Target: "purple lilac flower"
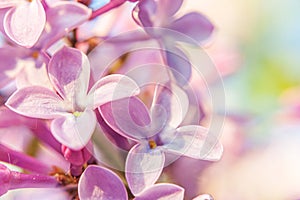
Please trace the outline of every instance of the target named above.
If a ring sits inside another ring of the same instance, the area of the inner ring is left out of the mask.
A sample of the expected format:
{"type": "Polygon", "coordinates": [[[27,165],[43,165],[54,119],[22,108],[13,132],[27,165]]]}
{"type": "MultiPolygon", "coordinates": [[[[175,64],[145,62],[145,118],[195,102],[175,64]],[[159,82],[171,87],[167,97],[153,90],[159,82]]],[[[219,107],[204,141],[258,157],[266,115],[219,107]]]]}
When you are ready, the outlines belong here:
{"type": "Polygon", "coordinates": [[[123,75],[115,75],[107,76],[99,80],[88,92],[88,88],[90,73],[90,68],[88,60],[85,54],[76,49],[65,47],[53,55],[49,63],[48,70],[50,80],[53,85],[54,90],[38,86],[22,88],[18,90],[7,100],[6,104],[9,108],[18,113],[29,117],[45,119],[54,119],[51,124],[51,130],[54,137],[64,145],[74,150],[80,150],[88,143],[96,125],[96,117],[93,110],[99,106],[110,101],[134,95],[139,92],[138,87],[133,80],[123,75]],[[114,91],[118,88],[117,92],[114,91]]]}
{"type": "Polygon", "coordinates": [[[175,18],[174,16],[180,8],[184,0],[140,0],[133,11],[132,16],[137,23],[144,28],[147,33],[153,38],[157,39],[165,53],[166,64],[171,67],[174,76],[176,80],[180,85],[184,85],[189,81],[192,72],[190,63],[188,57],[185,52],[180,49],[180,46],[177,42],[179,41],[192,44],[201,43],[211,35],[214,29],[214,27],[208,19],[200,13],[194,12],[189,13],[179,18],[175,18]]]}
{"type": "MultiPolygon", "coordinates": [[[[91,10],[84,6],[79,3],[73,2],[61,1],[63,2],[56,2],[47,7],[46,11],[46,16],[47,20],[42,32],[39,38],[35,44],[29,49],[18,46],[14,46],[6,45],[0,49],[0,57],[2,61],[0,68],[0,88],[8,84],[13,79],[20,76],[22,80],[23,79],[27,79],[30,74],[27,73],[28,68],[43,68],[43,63],[49,63],[49,58],[47,50],[52,45],[63,37],[70,31],[87,21],[91,14],[91,10]],[[67,19],[72,18],[72,21],[67,19]],[[27,61],[33,61],[30,63],[27,61]]],[[[32,71],[36,69],[28,69],[32,71]]],[[[34,79],[29,81],[34,82],[34,79]]],[[[7,39],[9,40],[9,36],[7,39]]]]}
{"type": "Polygon", "coordinates": [[[116,131],[125,137],[138,142],[130,151],[126,160],[125,171],[129,187],[134,195],[137,195],[155,183],[159,177],[165,164],[165,153],[169,153],[186,156],[197,159],[212,160],[219,160],[222,154],[222,147],[219,143],[215,144],[216,139],[211,140],[208,130],[204,127],[196,125],[179,126],[186,114],[188,103],[188,99],[185,93],[178,87],[172,84],[172,89],[163,88],[159,94],[155,99],[149,112],[145,105],[137,98],[124,99],[119,101],[109,103],[98,108],[105,121],[116,131]],[[203,149],[205,143],[209,143],[209,149],[203,149]]]}

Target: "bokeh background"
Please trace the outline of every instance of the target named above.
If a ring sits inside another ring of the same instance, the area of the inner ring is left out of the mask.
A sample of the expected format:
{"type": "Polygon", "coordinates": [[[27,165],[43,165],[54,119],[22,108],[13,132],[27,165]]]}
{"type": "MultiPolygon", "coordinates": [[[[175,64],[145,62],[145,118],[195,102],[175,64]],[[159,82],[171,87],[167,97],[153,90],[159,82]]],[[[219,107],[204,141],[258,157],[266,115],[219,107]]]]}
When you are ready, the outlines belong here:
{"type": "Polygon", "coordinates": [[[222,135],[222,141],[224,145],[224,155],[221,161],[211,164],[204,168],[199,180],[201,186],[200,190],[204,193],[210,193],[218,200],[293,200],[300,199],[300,113],[300,14],[299,10],[300,0],[268,0],[264,1],[254,0],[249,1],[229,0],[194,1],[190,0],[185,3],[183,11],[197,10],[205,14],[216,25],[216,32],[212,39],[206,44],[205,48],[223,75],[226,98],[226,110],[227,114],[222,135]]]}

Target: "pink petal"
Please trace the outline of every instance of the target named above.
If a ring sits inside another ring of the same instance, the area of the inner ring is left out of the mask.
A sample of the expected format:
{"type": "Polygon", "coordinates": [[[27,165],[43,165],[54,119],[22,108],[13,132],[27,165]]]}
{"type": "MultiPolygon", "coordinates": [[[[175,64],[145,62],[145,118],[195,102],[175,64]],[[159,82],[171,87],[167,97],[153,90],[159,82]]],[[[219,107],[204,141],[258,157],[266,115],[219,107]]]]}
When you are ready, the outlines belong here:
{"type": "Polygon", "coordinates": [[[149,0],[145,1],[140,1],[136,7],[134,9],[132,15],[134,19],[138,24],[143,26],[146,27],[150,27],[154,26],[155,27],[159,26],[163,27],[179,9],[181,7],[183,0],[162,0],[156,1],[152,0],[149,0]]]}
{"type": "Polygon", "coordinates": [[[130,78],[124,75],[114,74],[112,75],[106,76],[101,79],[97,82],[95,84],[92,88],[89,93],[89,105],[94,109],[101,105],[102,105],[108,102],[120,99],[137,95],[140,91],[139,86],[130,78]]]}
{"type": "Polygon", "coordinates": [[[185,126],[178,128],[174,134],[169,133],[162,136],[162,141],[166,144],[165,147],[167,151],[181,155],[187,156],[192,158],[213,161],[218,160],[222,157],[223,150],[222,146],[214,135],[209,133],[208,129],[201,126],[189,125],[190,126],[185,126]]]}
{"type": "MultiPolygon", "coordinates": [[[[214,27],[212,24],[206,17],[199,13],[195,12],[191,12],[174,21],[174,22],[168,27],[175,31],[177,31],[184,34],[189,37],[197,41],[197,42],[201,42],[209,37],[212,33],[214,29],[214,27]]],[[[188,42],[188,41],[189,40],[185,41],[188,42]]]]}
{"type": "Polygon", "coordinates": [[[161,106],[161,108],[165,109],[166,114],[167,112],[168,126],[169,126],[173,128],[177,128],[183,120],[187,112],[189,105],[189,100],[187,94],[179,87],[173,84],[170,86],[164,85],[166,86],[161,87],[157,87],[152,105],[153,110],[153,106],[157,106],[157,105],[161,106]]]}
{"type": "Polygon", "coordinates": [[[134,195],[137,195],[143,191],[147,188],[153,185],[158,179],[163,169],[165,160],[165,156],[163,152],[158,149],[150,151],[149,147],[146,145],[136,144],[130,151],[127,157],[125,168],[125,173],[128,184],[131,191],[134,195]]]}
{"type": "Polygon", "coordinates": [[[73,104],[73,108],[76,110],[84,109],[86,105],[86,99],[89,80],[90,74],[90,67],[89,62],[86,55],[80,51],[74,48],[64,47],[54,54],[49,63],[48,70],[49,75],[50,79],[58,93],[66,100],[71,104],[73,104]]]}
{"type": "Polygon", "coordinates": [[[28,2],[21,4],[16,7],[9,10],[6,14],[4,20],[4,29],[6,33],[13,41],[22,46],[29,48],[35,44],[39,38],[44,28],[46,21],[46,15],[43,6],[39,0],[33,0],[32,2],[28,2]]]}
{"type": "Polygon", "coordinates": [[[91,110],[87,110],[80,114],[82,115],[77,117],[72,114],[68,114],[63,117],[58,118],[52,121],[51,128],[52,133],[55,138],[61,143],[71,149],[76,151],[81,149],[86,146],[90,139],[93,133],[96,126],[96,117],[95,113],[91,110]]]}
{"type": "Polygon", "coordinates": [[[18,66],[18,63],[21,59],[23,56],[27,56],[27,48],[25,51],[23,48],[11,47],[6,46],[1,48],[0,49],[0,58],[1,62],[0,69],[0,88],[4,87],[5,86],[14,79],[17,74],[19,74],[20,70],[20,63],[18,66]]]}
{"type": "Polygon", "coordinates": [[[171,51],[166,51],[166,57],[168,66],[172,68],[171,69],[172,73],[175,78],[176,82],[181,86],[182,86],[186,85],[189,81],[191,76],[192,70],[191,64],[187,55],[178,48],[174,46],[167,49],[171,51]]]}
{"type": "Polygon", "coordinates": [[[45,34],[42,35],[42,39],[39,40],[39,46],[47,47],[64,36],[69,32],[75,28],[82,24],[88,20],[90,16],[92,11],[88,7],[81,4],[77,2],[59,1],[60,2],[51,3],[49,8],[46,10],[47,22],[45,29],[45,34]]]}
{"type": "Polygon", "coordinates": [[[128,138],[135,139],[147,138],[147,132],[146,126],[150,124],[150,116],[147,108],[142,101],[135,97],[130,97],[132,98],[127,98],[107,103],[98,108],[102,116],[106,123],[108,123],[111,128],[121,135],[128,138]]]}
{"type": "Polygon", "coordinates": [[[60,97],[50,90],[46,88],[37,86],[32,86],[34,87],[29,87],[20,89],[10,96],[5,105],[12,110],[20,114],[30,117],[46,119],[52,119],[61,116],[65,112],[67,108],[64,103],[60,97]]]}
{"type": "Polygon", "coordinates": [[[148,0],[146,1],[140,1],[134,9],[132,15],[135,21],[140,25],[145,27],[149,27],[153,26],[153,20],[154,22],[153,15],[155,15],[157,8],[157,6],[154,0],[148,0]]]}
{"type": "Polygon", "coordinates": [[[0,3],[0,8],[5,8],[9,7],[16,6],[19,4],[20,4],[20,0],[1,0],[0,3]]]}
{"type": "Polygon", "coordinates": [[[156,184],[150,187],[146,190],[137,196],[134,200],[152,200],[156,199],[173,200],[183,200],[184,196],[184,188],[181,187],[174,184],[160,183],[158,184],[156,184]]]}
{"type": "Polygon", "coordinates": [[[35,85],[40,86],[53,90],[53,87],[48,77],[47,68],[45,63],[43,63],[40,67],[36,67],[34,63],[32,64],[34,65],[26,65],[22,70],[17,76],[16,78],[16,82],[17,88],[20,88],[33,86],[35,85]]]}
{"type": "Polygon", "coordinates": [[[161,15],[161,16],[170,17],[174,15],[180,8],[182,6],[183,0],[159,0],[158,2],[159,6],[158,8],[161,15]]]}
{"type": "Polygon", "coordinates": [[[79,198],[83,200],[101,199],[114,200],[114,199],[119,200],[128,200],[126,189],[120,178],[113,172],[103,167],[93,165],[89,165],[85,170],[81,176],[78,185],[78,190],[79,198]]]}
{"type": "Polygon", "coordinates": [[[198,196],[194,198],[192,199],[194,200],[214,200],[212,196],[208,194],[203,194],[198,196]]]}

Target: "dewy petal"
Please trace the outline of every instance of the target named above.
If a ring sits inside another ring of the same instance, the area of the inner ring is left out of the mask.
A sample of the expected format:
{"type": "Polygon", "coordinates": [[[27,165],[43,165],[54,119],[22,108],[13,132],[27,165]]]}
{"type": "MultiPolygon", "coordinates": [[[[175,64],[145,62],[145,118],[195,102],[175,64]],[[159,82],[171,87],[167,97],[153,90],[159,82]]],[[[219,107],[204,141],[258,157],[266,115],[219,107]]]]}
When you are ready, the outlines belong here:
{"type": "Polygon", "coordinates": [[[221,158],[223,151],[222,145],[220,144],[218,140],[213,134],[209,134],[209,130],[204,127],[195,125],[190,125],[188,126],[184,126],[177,129],[175,133],[166,133],[162,139],[165,144],[164,148],[165,147],[167,151],[197,159],[208,160],[213,161],[218,160],[221,158]]]}
{"type": "Polygon", "coordinates": [[[157,107],[158,105],[165,109],[167,114],[167,120],[168,118],[167,124],[168,126],[173,128],[177,128],[183,120],[187,112],[189,105],[189,100],[187,94],[179,87],[173,84],[169,86],[157,87],[153,101],[151,110],[154,106],[157,107]]]}
{"type": "Polygon", "coordinates": [[[147,131],[146,126],[150,124],[151,122],[150,116],[147,108],[143,102],[136,97],[129,97],[131,98],[126,98],[119,100],[107,103],[99,107],[99,112],[100,110],[101,115],[105,121],[115,131],[121,135],[125,137],[138,140],[143,138],[147,138],[147,131]]]}
{"type": "Polygon", "coordinates": [[[114,75],[109,75],[102,78],[94,84],[89,93],[89,106],[92,106],[93,109],[108,102],[120,99],[137,95],[140,91],[139,86],[130,78],[124,75],[116,74],[112,74],[114,75]]]}
{"type": "Polygon", "coordinates": [[[172,74],[173,74],[178,84],[183,86],[187,84],[190,79],[192,71],[191,64],[187,55],[178,48],[174,46],[169,49],[171,51],[166,51],[166,57],[168,66],[171,67],[172,74]]]}
{"type": "Polygon", "coordinates": [[[191,12],[174,21],[169,27],[171,29],[175,31],[177,31],[184,34],[197,41],[197,42],[201,42],[209,37],[212,33],[214,29],[214,27],[212,24],[206,17],[199,13],[195,12],[191,12]]]}
{"type": "Polygon", "coordinates": [[[137,195],[143,191],[147,188],[153,185],[158,179],[163,169],[165,160],[165,156],[163,152],[158,149],[150,150],[148,145],[136,144],[130,151],[127,157],[125,168],[125,174],[129,187],[134,195],[137,195]]]}
{"type": "Polygon", "coordinates": [[[32,0],[32,2],[28,2],[21,4],[16,7],[9,10],[6,14],[4,20],[4,29],[6,33],[13,41],[22,46],[29,48],[35,44],[39,38],[44,28],[46,21],[46,16],[45,11],[40,0],[32,0]]]}
{"type": "Polygon", "coordinates": [[[79,180],[78,186],[78,190],[79,198],[83,200],[103,199],[106,200],[128,200],[126,189],[120,178],[113,172],[103,167],[93,165],[89,165],[85,170],[81,176],[79,180]]]}
{"type": "Polygon", "coordinates": [[[54,54],[49,63],[48,70],[49,75],[50,79],[54,85],[55,88],[62,97],[72,103],[75,110],[85,107],[88,86],[90,74],[90,67],[89,62],[86,55],[80,51],[74,48],[64,47],[54,54]]]}
{"type": "Polygon", "coordinates": [[[54,3],[48,8],[46,12],[47,20],[46,27],[41,39],[39,41],[39,46],[47,47],[49,46],[59,39],[64,36],[70,31],[82,24],[89,19],[92,11],[88,7],[81,4],[77,2],[59,1],[54,3]]]}
{"type": "Polygon", "coordinates": [[[7,101],[6,104],[10,109],[20,114],[30,117],[45,119],[52,119],[62,115],[67,109],[64,104],[61,98],[52,91],[46,88],[38,86],[29,87],[20,89],[13,93],[7,101]]]}
{"type": "Polygon", "coordinates": [[[158,184],[156,184],[150,187],[146,190],[140,194],[134,199],[137,200],[152,200],[156,199],[167,200],[183,200],[184,196],[184,188],[181,187],[174,184],[160,183],[158,184]]]}
{"type": "Polygon", "coordinates": [[[93,110],[86,110],[79,116],[75,116],[71,113],[64,116],[56,119],[52,121],[51,127],[51,131],[53,135],[59,142],[68,147],[71,149],[76,151],[81,149],[86,146],[90,139],[94,131],[97,122],[96,121],[96,116],[93,110]]]}

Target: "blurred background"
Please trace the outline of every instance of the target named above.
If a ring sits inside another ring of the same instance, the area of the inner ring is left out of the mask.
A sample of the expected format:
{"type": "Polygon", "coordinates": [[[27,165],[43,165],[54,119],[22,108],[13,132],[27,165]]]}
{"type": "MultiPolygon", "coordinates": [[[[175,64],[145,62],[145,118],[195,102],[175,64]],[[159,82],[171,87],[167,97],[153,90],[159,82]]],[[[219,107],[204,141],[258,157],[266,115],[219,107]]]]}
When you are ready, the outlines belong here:
{"type": "Polygon", "coordinates": [[[218,200],[293,200],[300,199],[300,163],[299,159],[300,151],[300,25],[300,0],[288,0],[284,1],[274,0],[261,1],[257,0],[248,1],[230,0],[213,0],[209,1],[199,0],[195,1],[189,0],[184,5],[183,12],[196,10],[206,15],[216,25],[216,32],[205,48],[223,76],[226,98],[226,110],[227,114],[222,135],[222,141],[224,145],[224,155],[222,160],[205,168],[199,178],[200,190],[204,193],[210,193],[218,200]]]}

